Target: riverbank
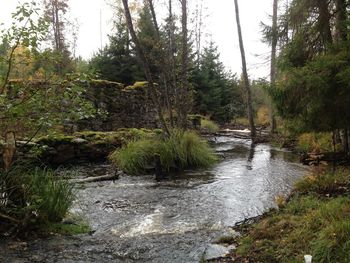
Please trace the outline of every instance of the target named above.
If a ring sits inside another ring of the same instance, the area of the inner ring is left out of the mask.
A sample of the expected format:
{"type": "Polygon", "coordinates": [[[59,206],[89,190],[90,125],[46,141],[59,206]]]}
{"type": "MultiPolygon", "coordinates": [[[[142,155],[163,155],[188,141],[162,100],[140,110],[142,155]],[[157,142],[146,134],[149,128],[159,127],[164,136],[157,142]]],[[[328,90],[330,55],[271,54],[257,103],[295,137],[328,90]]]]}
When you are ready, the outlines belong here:
{"type": "Polygon", "coordinates": [[[252,224],[243,224],[235,228],[242,234],[237,238],[233,239],[228,242],[236,245],[237,249],[226,257],[211,262],[267,262],[271,263],[296,262],[303,262],[305,255],[312,255],[315,262],[350,262],[350,168],[340,168],[334,173],[330,170],[318,168],[301,180],[296,183],[294,190],[288,201],[281,197],[275,198],[280,209],[271,211],[265,214],[256,222],[252,224]]]}
{"type": "MultiPolygon", "coordinates": [[[[305,167],[298,164],[298,157],[291,153],[265,144],[252,145],[250,140],[237,139],[227,136],[218,136],[212,143],[213,148],[222,157],[214,167],[202,170],[187,170],[163,181],[157,182],[152,174],[141,176],[120,176],[120,180],[88,183],[77,188],[76,199],[70,212],[81,216],[91,227],[91,233],[71,236],[59,235],[25,241],[26,245],[10,241],[0,243],[0,261],[9,262],[120,262],[176,262],[197,263],[202,256],[220,236],[230,234],[232,224],[241,220],[259,215],[274,206],[274,197],[280,193],[289,193],[292,185],[305,173],[305,167]]],[[[113,167],[107,163],[100,164],[85,164],[71,167],[79,178],[105,175],[113,171],[113,167]]]]}

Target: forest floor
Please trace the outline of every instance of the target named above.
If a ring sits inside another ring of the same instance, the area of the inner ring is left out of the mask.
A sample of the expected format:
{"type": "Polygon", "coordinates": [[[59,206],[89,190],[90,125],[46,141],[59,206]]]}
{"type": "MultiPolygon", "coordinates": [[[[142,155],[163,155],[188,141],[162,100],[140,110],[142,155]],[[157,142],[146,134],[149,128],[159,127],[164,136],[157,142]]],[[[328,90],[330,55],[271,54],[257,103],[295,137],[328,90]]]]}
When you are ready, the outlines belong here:
{"type": "Polygon", "coordinates": [[[326,167],[318,167],[295,185],[295,189],[288,198],[278,197],[276,199],[279,209],[269,211],[258,219],[244,223],[235,227],[240,234],[237,238],[223,239],[223,243],[233,244],[238,248],[226,257],[209,262],[267,262],[271,263],[296,262],[304,262],[304,255],[312,255],[315,262],[350,262],[350,167],[338,168],[335,172],[326,167]]]}

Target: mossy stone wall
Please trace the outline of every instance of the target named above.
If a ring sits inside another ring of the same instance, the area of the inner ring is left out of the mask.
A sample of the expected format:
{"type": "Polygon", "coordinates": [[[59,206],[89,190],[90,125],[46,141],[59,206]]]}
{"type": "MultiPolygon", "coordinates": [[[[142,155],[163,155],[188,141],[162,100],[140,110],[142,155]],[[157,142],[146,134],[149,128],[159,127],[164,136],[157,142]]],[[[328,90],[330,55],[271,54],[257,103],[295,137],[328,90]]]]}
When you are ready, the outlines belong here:
{"type": "Polygon", "coordinates": [[[156,111],[151,99],[148,88],[147,83],[143,82],[137,82],[135,85],[126,87],[119,83],[100,80],[93,80],[87,87],[87,98],[94,103],[96,109],[106,112],[104,117],[99,116],[95,118],[80,121],[77,126],[78,130],[111,131],[113,131],[119,128],[158,128],[156,111]]]}

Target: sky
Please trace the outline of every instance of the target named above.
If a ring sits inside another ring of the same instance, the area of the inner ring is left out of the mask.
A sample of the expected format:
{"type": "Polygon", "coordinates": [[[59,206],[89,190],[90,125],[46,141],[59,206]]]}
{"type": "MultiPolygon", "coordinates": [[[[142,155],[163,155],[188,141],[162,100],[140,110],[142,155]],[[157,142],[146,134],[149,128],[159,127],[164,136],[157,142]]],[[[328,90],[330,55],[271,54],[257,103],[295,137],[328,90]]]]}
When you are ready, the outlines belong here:
{"type": "MultiPolygon", "coordinates": [[[[207,41],[212,40],[217,44],[221,56],[221,60],[228,69],[239,75],[241,71],[241,62],[236,23],[235,19],[234,0],[204,0],[205,7],[205,21],[204,30],[207,36],[207,41]]],[[[112,19],[113,13],[105,0],[69,0],[70,6],[70,19],[77,19],[79,26],[79,32],[76,55],[88,59],[102,46],[109,42],[107,35],[111,33],[112,27],[112,19]]],[[[272,11],[272,0],[239,0],[241,22],[249,73],[253,79],[268,77],[269,67],[269,58],[270,48],[261,42],[261,33],[260,22],[270,23],[268,18],[272,11]]],[[[19,2],[23,2],[25,0],[0,0],[0,23],[8,23],[11,17],[11,13],[19,2]]]]}

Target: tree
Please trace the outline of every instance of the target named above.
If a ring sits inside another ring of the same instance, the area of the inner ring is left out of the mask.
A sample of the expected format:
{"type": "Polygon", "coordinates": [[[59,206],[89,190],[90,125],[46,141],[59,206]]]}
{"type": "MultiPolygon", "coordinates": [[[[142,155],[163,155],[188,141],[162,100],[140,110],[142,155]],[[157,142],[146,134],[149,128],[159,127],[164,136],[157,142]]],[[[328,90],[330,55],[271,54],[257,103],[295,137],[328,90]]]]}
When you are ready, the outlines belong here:
{"type": "Polygon", "coordinates": [[[65,34],[66,24],[68,23],[64,16],[65,16],[68,10],[68,0],[44,0],[45,18],[49,24],[51,29],[50,39],[53,45],[53,49],[59,58],[57,62],[56,69],[57,73],[62,75],[67,72],[72,71],[72,65],[70,55],[71,55],[68,46],[65,34]]]}
{"type": "Polygon", "coordinates": [[[193,83],[195,94],[194,98],[195,100],[194,110],[198,113],[211,116],[212,119],[220,123],[228,123],[235,117],[241,116],[242,112],[242,108],[244,104],[241,97],[237,79],[230,73],[225,71],[224,65],[219,59],[219,53],[214,43],[210,42],[209,46],[204,48],[203,52],[199,58],[198,64],[198,68],[196,67],[191,75],[190,83],[193,83]]]}
{"type": "Polygon", "coordinates": [[[292,36],[288,44],[283,48],[280,58],[280,69],[281,73],[278,85],[270,92],[281,116],[290,121],[297,131],[322,131],[333,132],[337,130],[342,130],[343,151],[349,152],[348,131],[350,126],[349,119],[350,114],[348,105],[350,101],[348,75],[350,68],[348,41],[349,30],[344,25],[348,24],[348,11],[345,7],[347,2],[338,0],[326,1],[317,0],[309,1],[293,0],[288,11],[289,23],[292,36]]]}
{"type": "Polygon", "coordinates": [[[251,92],[248,74],[247,70],[245,53],[243,40],[241,27],[239,13],[239,9],[238,0],[234,1],[235,6],[236,20],[238,33],[240,50],[241,54],[242,63],[243,79],[243,83],[245,90],[246,94],[247,104],[248,117],[250,126],[251,134],[252,141],[254,142],[256,138],[256,129],[255,129],[253,112],[252,103],[251,92]]]}
{"type": "Polygon", "coordinates": [[[122,0],[124,8],[125,15],[127,26],[133,42],[134,42],[135,48],[137,52],[139,60],[142,65],[149,86],[151,91],[152,100],[156,107],[159,119],[163,129],[166,134],[170,135],[170,132],[164,118],[162,106],[159,96],[157,95],[157,91],[153,77],[151,71],[150,64],[144,50],[136,33],[134,28],[132,19],[128,3],[128,0],[122,0]]]}
{"type": "Polygon", "coordinates": [[[192,102],[191,101],[190,87],[188,79],[189,65],[189,57],[188,34],[188,15],[187,0],[180,0],[182,13],[181,22],[182,31],[181,36],[182,40],[181,41],[181,58],[180,81],[180,90],[176,93],[177,99],[176,98],[177,107],[177,111],[179,119],[180,127],[186,130],[187,126],[187,117],[188,113],[191,109],[192,102]]]}
{"type": "MultiPolygon", "coordinates": [[[[94,112],[93,105],[84,100],[83,96],[84,88],[80,86],[81,76],[69,75],[62,79],[51,75],[48,81],[42,74],[41,76],[42,69],[37,67],[35,62],[26,63],[25,71],[21,72],[20,79],[11,79],[12,76],[17,77],[16,72],[18,65],[16,65],[16,55],[24,53],[26,57],[31,61],[37,60],[41,53],[39,49],[41,42],[45,39],[47,31],[47,25],[44,20],[34,18],[40,12],[34,1],[30,4],[26,3],[18,7],[16,11],[12,16],[14,20],[10,29],[2,31],[2,36],[3,42],[7,44],[8,49],[5,57],[2,58],[6,65],[6,69],[5,74],[1,76],[0,83],[0,116],[1,124],[0,131],[2,136],[5,140],[5,154],[3,155],[5,164],[5,170],[9,170],[12,163],[13,156],[16,150],[16,140],[19,136],[29,141],[35,137],[42,129],[48,129],[58,124],[62,125],[67,120],[79,119],[92,116],[94,112]]],[[[23,57],[19,60],[23,62],[23,57]]]]}
{"type": "Polygon", "coordinates": [[[130,44],[130,40],[128,28],[125,21],[124,10],[119,6],[115,6],[114,27],[115,29],[112,35],[109,36],[109,44],[93,56],[89,63],[90,69],[96,71],[101,79],[119,82],[128,85],[132,85],[134,82],[145,79],[144,74],[138,63],[135,53],[130,44]]]}
{"type": "MultiPolygon", "coordinates": [[[[275,86],[276,80],[276,60],[277,54],[278,34],[277,22],[278,18],[278,0],[273,0],[273,6],[272,27],[271,51],[270,78],[270,84],[272,87],[275,86]]],[[[276,121],[275,119],[273,106],[274,105],[270,104],[270,120],[271,132],[274,133],[276,128],[276,121]]]]}

